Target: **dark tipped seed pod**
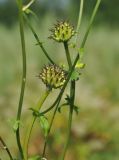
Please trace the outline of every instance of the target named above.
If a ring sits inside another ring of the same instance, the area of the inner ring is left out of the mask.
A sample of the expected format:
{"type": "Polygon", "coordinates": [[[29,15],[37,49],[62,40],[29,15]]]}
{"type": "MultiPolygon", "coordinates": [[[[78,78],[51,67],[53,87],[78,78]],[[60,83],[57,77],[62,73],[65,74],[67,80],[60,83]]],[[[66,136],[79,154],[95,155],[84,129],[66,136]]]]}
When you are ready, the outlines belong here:
{"type": "Polygon", "coordinates": [[[63,21],[65,22],[57,22],[59,23],[55,24],[55,27],[50,30],[52,33],[52,34],[49,38],[56,40],[54,41],[62,42],[66,42],[70,40],[72,36],[74,36],[75,33],[74,28],[73,26],[68,23],[69,22],[63,21]]]}
{"type": "Polygon", "coordinates": [[[57,89],[58,88],[62,87],[64,84],[66,80],[67,76],[67,72],[58,66],[54,64],[50,64],[50,65],[43,67],[42,70],[39,75],[40,79],[42,80],[44,84],[46,84],[47,87],[52,89],[53,88],[57,89]]]}

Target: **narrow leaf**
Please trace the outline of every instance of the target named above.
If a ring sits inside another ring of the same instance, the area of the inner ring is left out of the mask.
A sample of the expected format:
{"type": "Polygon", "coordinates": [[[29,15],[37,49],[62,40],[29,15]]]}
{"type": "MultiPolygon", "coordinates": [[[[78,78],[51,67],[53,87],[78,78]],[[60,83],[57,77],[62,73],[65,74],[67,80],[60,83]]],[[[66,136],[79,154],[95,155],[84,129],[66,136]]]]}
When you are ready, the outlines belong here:
{"type": "Polygon", "coordinates": [[[43,131],[45,138],[47,136],[49,128],[49,123],[46,117],[44,116],[40,116],[39,118],[41,127],[43,131]]]}

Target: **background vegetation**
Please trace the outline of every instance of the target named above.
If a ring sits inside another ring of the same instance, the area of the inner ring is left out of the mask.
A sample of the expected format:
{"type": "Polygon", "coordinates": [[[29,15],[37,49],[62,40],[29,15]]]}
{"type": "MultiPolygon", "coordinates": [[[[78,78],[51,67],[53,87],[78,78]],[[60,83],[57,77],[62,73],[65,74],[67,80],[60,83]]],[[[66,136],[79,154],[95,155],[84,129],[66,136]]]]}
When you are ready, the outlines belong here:
{"type": "MultiPolygon", "coordinates": [[[[80,79],[77,83],[77,93],[76,102],[79,107],[80,105],[80,114],[74,116],[74,122],[72,130],[72,138],[67,156],[67,160],[79,159],[82,160],[117,160],[119,156],[119,141],[118,137],[119,133],[119,84],[118,86],[119,78],[119,41],[118,20],[119,16],[118,12],[119,4],[118,0],[113,1],[103,0],[101,5],[94,26],[87,42],[84,59],[86,66],[80,79]]],[[[17,8],[14,0],[3,0],[0,4],[0,127],[0,134],[5,140],[12,152],[16,154],[16,143],[14,142],[15,136],[9,122],[16,114],[20,88],[21,74],[21,51],[19,31],[17,19],[17,8]]],[[[52,1],[45,1],[41,0],[36,2],[33,7],[39,16],[39,21],[37,25],[34,19],[31,20],[36,29],[38,34],[48,50],[50,51],[50,55],[55,58],[56,53],[60,58],[55,60],[60,64],[64,62],[63,51],[64,48],[55,43],[51,43],[47,38],[50,34],[49,30],[57,19],[69,19],[72,23],[76,23],[76,21],[78,10],[78,0],[52,1]]],[[[35,45],[36,41],[26,25],[25,33],[27,46],[27,54],[28,58],[27,65],[28,69],[27,76],[27,86],[25,94],[23,122],[23,132],[25,132],[25,126],[27,123],[27,116],[31,113],[28,110],[34,103],[44,89],[41,82],[36,76],[39,72],[41,68],[47,61],[39,47],[35,45]]],[[[55,160],[58,154],[60,154],[64,140],[65,134],[65,127],[63,122],[65,121],[67,114],[64,107],[62,110],[62,114],[57,114],[57,119],[54,127],[52,130],[52,134],[55,130],[55,135],[51,134],[49,146],[50,150],[48,150],[49,154],[49,160],[53,155],[55,160]]],[[[29,152],[30,154],[41,153],[43,141],[42,134],[37,124],[36,127],[29,152]],[[39,142],[41,142],[41,146],[39,146],[39,142]]],[[[84,19],[81,28],[82,32],[79,38],[79,43],[83,36],[89,16],[90,16],[91,10],[95,2],[94,0],[85,1],[84,19]]],[[[45,107],[48,107],[52,97],[56,95],[58,91],[54,91],[45,104],[45,107]]],[[[3,150],[0,149],[0,158],[3,160],[7,160],[8,158],[3,150]]]]}

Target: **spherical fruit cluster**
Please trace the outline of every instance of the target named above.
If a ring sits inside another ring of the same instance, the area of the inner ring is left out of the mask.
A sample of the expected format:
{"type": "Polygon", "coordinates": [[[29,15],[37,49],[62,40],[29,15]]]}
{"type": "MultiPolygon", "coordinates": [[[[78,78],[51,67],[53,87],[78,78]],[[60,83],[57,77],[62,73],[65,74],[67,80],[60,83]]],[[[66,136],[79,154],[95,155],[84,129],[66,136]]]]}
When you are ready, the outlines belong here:
{"type": "Polygon", "coordinates": [[[51,29],[52,34],[49,38],[56,40],[54,41],[62,42],[66,42],[70,40],[72,36],[74,36],[75,33],[74,28],[74,27],[69,24],[69,23],[65,21],[63,22],[59,22],[55,25],[54,29],[51,29]]]}
{"type": "Polygon", "coordinates": [[[66,80],[67,76],[67,72],[63,70],[63,69],[56,65],[51,64],[49,65],[44,67],[39,75],[39,76],[47,87],[52,89],[53,88],[59,88],[63,86],[66,80]]]}

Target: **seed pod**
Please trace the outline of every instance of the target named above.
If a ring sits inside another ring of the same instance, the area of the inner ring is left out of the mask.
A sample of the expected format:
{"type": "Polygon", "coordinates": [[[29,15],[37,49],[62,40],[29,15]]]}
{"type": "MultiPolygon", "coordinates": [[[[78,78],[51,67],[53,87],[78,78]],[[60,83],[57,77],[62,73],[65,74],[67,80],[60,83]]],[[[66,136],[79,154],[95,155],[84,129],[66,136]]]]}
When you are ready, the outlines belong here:
{"type": "Polygon", "coordinates": [[[53,88],[57,89],[58,88],[62,87],[64,84],[66,80],[67,76],[67,72],[58,66],[54,64],[50,64],[50,65],[43,67],[42,70],[39,75],[40,79],[42,80],[44,84],[46,84],[47,87],[52,89],[53,88]]]}
{"type": "Polygon", "coordinates": [[[56,40],[54,41],[62,42],[66,42],[70,40],[72,36],[74,36],[75,33],[74,28],[74,27],[69,24],[69,23],[65,21],[63,22],[58,22],[53,29],[50,30],[52,33],[50,37],[49,38],[56,40]]]}

